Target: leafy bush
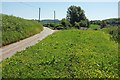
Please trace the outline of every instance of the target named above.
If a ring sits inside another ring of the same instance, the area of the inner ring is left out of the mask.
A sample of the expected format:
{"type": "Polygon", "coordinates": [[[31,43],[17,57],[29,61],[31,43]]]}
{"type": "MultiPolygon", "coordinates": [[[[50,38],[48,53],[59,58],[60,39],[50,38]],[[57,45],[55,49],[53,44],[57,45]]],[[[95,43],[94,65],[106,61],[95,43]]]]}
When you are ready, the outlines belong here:
{"type": "Polygon", "coordinates": [[[104,21],[102,21],[101,24],[101,29],[107,26],[106,22],[104,21]]]}
{"type": "Polygon", "coordinates": [[[9,44],[20,40],[26,38],[35,34],[38,33],[43,30],[43,29],[42,25],[38,22],[36,21],[28,20],[13,16],[5,15],[6,14],[1,14],[2,16],[2,44],[3,46],[9,44]]]}
{"type": "Polygon", "coordinates": [[[82,20],[79,22],[75,22],[75,27],[79,29],[82,27],[83,28],[88,28],[89,26],[89,21],[87,20],[82,20]]]}
{"type": "Polygon", "coordinates": [[[48,27],[54,30],[61,30],[68,29],[70,27],[66,27],[61,24],[55,23],[50,23],[48,24],[44,24],[45,27],[48,27]]]}
{"type": "Polygon", "coordinates": [[[89,25],[89,21],[87,20],[81,20],[79,24],[80,24],[80,27],[87,27],[88,29],[89,25]]]}
{"type": "Polygon", "coordinates": [[[86,31],[82,30],[62,30],[64,31],[59,31],[49,36],[37,44],[23,51],[19,52],[12,57],[7,59],[2,62],[2,77],[5,78],[118,78],[118,44],[113,41],[110,40],[110,35],[108,35],[105,33],[101,31],[87,30],[86,31]]]}
{"type": "Polygon", "coordinates": [[[80,29],[80,22],[75,22],[75,28],[80,29]]]}
{"type": "Polygon", "coordinates": [[[71,25],[69,21],[65,19],[63,19],[62,18],[61,23],[65,30],[66,29],[67,29],[71,27],[71,25]]]}

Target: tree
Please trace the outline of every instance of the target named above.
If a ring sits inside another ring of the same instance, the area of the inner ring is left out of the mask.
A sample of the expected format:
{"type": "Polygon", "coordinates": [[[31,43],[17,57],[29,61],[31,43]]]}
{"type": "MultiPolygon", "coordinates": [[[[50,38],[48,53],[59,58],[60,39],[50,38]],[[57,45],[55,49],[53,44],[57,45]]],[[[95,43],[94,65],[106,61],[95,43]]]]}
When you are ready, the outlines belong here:
{"type": "Polygon", "coordinates": [[[81,20],[80,23],[80,27],[84,27],[88,28],[89,26],[89,20],[87,19],[85,20],[81,20]]]}
{"type": "Polygon", "coordinates": [[[106,26],[107,26],[106,22],[104,21],[102,21],[101,24],[101,29],[105,27],[106,26]]]}
{"type": "Polygon", "coordinates": [[[71,27],[71,25],[69,21],[64,18],[61,20],[61,22],[62,26],[66,29],[70,27],[71,27]]]}
{"type": "Polygon", "coordinates": [[[88,28],[89,26],[89,22],[87,18],[86,20],[82,20],[79,22],[75,22],[75,27],[79,29],[82,27],[84,27],[88,28]]]}
{"type": "Polygon", "coordinates": [[[75,6],[71,6],[68,8],[67,15],[67,20],[73,25],[75,25],[75,22],[80,22],[82,20],[86,20],[86,17],[84,13],[84,10],[80,9],[82,8],[78,6],[79,7],[75,6]]]}
{"type": "Polygon", "coordinates": [[[79,29],[80,29],[80,22],[75,22],[75,27],[79,29]]]}

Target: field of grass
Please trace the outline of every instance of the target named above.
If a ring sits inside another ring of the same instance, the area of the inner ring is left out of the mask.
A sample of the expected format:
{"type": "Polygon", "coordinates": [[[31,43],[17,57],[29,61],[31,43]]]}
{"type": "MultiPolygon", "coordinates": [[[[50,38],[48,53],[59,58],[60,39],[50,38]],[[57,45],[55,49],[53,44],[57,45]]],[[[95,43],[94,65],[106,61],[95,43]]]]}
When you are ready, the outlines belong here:
{"type": "Polygon", "coordinates": [[[59,31],[49,36],[37,44],[31,47],[30,47],[23,51],[17,53],[13,56],[12,57],[7,59],[2,62],[2,74],[3,78],[66,78],[64,77],[69,78],[118,78],[118,44],[114,41],[110,40],[110,35],[102,31],[88,30],[62,30],[64,31],[59,31]]]}
{"type": "Polygon", "coordinates": [[[90,29],[100,29],[100,26],[95,24],[90,24],[90,29]]]}
{"type": "Polygon", "coordinates": [[[35,34],[38,33],[43,30],[43,28],[41,24],[36,21],[28,20],[13,16],[5,15],[6,14],[0,14],[1,15],[2,15],[2,44],[3,46],[9,44],[20,40],[26,38],[35,34]]]}

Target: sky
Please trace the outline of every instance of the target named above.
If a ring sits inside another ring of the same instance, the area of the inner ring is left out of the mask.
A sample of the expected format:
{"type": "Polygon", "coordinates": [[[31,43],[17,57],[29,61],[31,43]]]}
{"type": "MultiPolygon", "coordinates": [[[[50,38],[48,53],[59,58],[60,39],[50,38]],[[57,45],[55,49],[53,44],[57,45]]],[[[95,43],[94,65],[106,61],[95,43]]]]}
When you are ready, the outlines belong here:
{"type": "Polygon", "coordinates": [[[118,16],[118,2],[2,2],[2,13],[10,15],[12,15],[20,17],[27,19],[37,19],[39,18],[38,13],[38,9],[41,8],[41,20],[46,19],[52,19],[54,18],[53,14],[54,16],[54,10],[56,13],[56,19],[62,20],[61,19],[66,17],[68,7],[72,6],[70,5],[80,6],[85,12],[86,17],[90,20],[101,20],[111,18],[117,18],[118,16]]]}

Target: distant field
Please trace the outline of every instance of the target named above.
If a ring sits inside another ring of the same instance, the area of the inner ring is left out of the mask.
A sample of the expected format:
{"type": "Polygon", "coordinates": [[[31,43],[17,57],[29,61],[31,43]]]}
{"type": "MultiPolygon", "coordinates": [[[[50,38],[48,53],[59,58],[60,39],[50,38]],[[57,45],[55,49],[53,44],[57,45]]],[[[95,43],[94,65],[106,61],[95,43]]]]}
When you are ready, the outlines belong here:
{"type": "Polygon", "coordinates": [[[62,30],[64,31],[59,31],[49,36],[34,46],[31,47],[26,49],[26,50],[19,52],[12,57],[3,61],[2,64],[2,74],[3,78],[66,78],[64,77],[71,78],[118,78],[118,44],[114,41],[110,40],[110,35],[105,33],[106,32],[91,30],[62,30]]]}
{"type": "Polygon", "coordinates": [[[93,29],[100,29],[100,26],[95,24],[90,24],[90,28],[93,29]]]}
{"type": "Polygon", "coordinates": [[[3,46],[9,44],[20,40],[26,38],[35,34],[38,33],[43,30],[43,28],[41,24],[36,21],[28,20],[13,16],[9,16],[4,14],[1,14],[0,15],[2,15],[2,44],[3,46]]]}

